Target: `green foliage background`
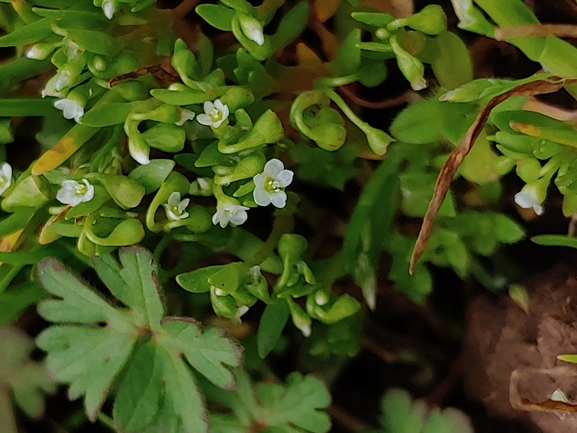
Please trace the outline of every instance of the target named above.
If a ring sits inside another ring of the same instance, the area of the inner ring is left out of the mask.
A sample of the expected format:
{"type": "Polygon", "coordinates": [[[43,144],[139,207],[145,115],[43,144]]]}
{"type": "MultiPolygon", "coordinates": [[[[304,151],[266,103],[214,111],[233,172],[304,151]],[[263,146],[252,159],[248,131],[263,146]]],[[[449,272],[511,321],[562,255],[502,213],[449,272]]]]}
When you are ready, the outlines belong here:
{"type": "MultiPolygon", "coordinates": [[[[484,260],[524,237],[524,229],[503,210],[509,197],[503,194],[502,177],[514,169],[524,186],[513,199],[519,206],[541,214],[552,183],[563,197],[562,212],[568,218],[577,212],[577,134],[570,118],[555,117],[545,104],[529,110],[530,98],[516,95],[495,108],[477,142],[458,172],[462,188],[451,191],[439,212],[429,244],[412,276],[408,272],[409,259],[441,166],[491,98],[526,82],[577,78],[577,49],[556,36],[529,34],[507,40],[546,71],[521,80],[474,78],[473,63],[464,40],[474,33],[493,39],[496,29],[540,24],[532,11],[521,0],[452,0],[458,28],[447,28],[447,13],[436,3],[403,15],[390,4],[356,0],[291,1],[287,0],[197,2],[185,0],[173,10],[151,0],[0,0],[0,49],[0,160],[0,209],[0,345],[12,348],[0,356],[0,431],[17,432],[13,401],[30,417],[43,416],[43,395],[66,383],[69,400],[83,398],[86,417],[121,432],[327,432],[330,428],[330,392],[321,378],[294,372],[280,381],[267,359],[295,339],[308,338],[309,356],[339,364],[356,355],[361,347],[363,315],[377,307],[378,284],[386,279],[411,300],[423,304],[433,289],[432,267],[448,267],[460,278],[474,277],[492,291],[506,289],[508,282],[484,269],[484,260]],[[385,89],[393,69],[405,78],[404,100],[410,103],[390,123],[369,124],[350,89],[385,89]],[[15,326],[34,306],[48,324],[34,342],[47,356],[38,364],[28,359],[34,343],[15,326]],[[354,187],[361,195],[337,218],[327,218],[354,187]],[[342,290],[342,281],[352,281],[359,290],[342,290]],[[243,315],[256,331],[244,333],[243,315]],[[229,334],[206,324],[217,321],[229,334]]],[[[467,417],[454,409],[432,409],[394,389],[383,398],[383,432],[472,431],[467,417]]],[[[542,235],[536,243],[575,247],[574,238],[542,235]]],[[[575,85],[567,80],[566,91],[575,96],[575,85]]]]}

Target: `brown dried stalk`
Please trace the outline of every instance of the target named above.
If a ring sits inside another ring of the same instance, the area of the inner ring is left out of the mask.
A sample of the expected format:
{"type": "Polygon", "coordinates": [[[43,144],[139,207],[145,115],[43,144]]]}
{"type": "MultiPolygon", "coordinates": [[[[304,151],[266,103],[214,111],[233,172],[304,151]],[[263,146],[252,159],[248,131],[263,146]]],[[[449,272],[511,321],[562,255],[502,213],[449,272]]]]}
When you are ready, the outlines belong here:
{"type": "Polygon", "coordinates": [[[571,24],[529,24],[531,25],[526,25],[511,27],[497,28],[494,34],[494,38],[499,41],[502,41],[515,38],[531,36],[547,36],[551,35],[563,38],[577,38],[577,25],[571,24]]]}
{"type": "Polygon", "coordinates": [[[453,178],[464,159],[469,152],[485,125],[490,113],[493,108],[510,97],[515,96],[532,96],[542,94],[553,93],[559,90],[566,84],[577,83],[577,79],[565,79],[554,77],[544,80],[540,80],[520,85],[506,92],[491,99],[485,108],[479,113],[457,148],[452,152],[439,173],[434,189],[434,193],[425,216],[411,257],[409,272],[413,274],[414,269],[427,244],[430,237],[433,222],[448,192],[453,178]]]}

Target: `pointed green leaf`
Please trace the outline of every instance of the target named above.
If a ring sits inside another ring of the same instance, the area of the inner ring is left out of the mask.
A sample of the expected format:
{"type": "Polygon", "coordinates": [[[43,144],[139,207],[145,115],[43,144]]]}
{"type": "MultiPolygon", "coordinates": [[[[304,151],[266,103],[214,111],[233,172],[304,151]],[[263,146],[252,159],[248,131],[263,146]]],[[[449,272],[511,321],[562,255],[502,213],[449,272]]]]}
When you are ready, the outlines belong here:
{"type": "Polygon", "coordinates": [[[267,305],[264,311],[260,321],[257,333],[257,345],[259,357],[264,358],[273,350],[281,336],[290,315],[290,311],[286,302],[280,300],[272,304],[267,305]]]}

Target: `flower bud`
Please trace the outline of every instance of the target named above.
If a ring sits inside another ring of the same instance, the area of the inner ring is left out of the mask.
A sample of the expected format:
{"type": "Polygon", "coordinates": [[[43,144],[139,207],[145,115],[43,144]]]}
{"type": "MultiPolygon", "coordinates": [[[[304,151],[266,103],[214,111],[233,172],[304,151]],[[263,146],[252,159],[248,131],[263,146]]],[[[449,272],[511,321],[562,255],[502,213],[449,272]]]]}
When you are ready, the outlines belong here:
{"type": "Polygon", "coordinates": [[[303,336],[308,337],[311,335],[311,329],[312,321],[308,314],[295,302],[289,297],[285,299],[289,307],[290,312],[293,323],[298,329],[302,332],[303,336]]]}
{"type": "Polygon", "coordinates": [[[545,201],[549,184],[549,178],[544,178],[526,184],[519,193],[515,194],[515,203],[522,208],[528,209],[532,207],[537,215],[542,215],[544,211],[542,204],[545,201]]]}
{"type": "Polygon", "coordinates": [[[113,18],[114,14],[118,8],[116,1],[112,0],[103,0],[102,5],[103,6],[101,6],[105,16],[110,20],[113,18]]]}
{"type": "Polygon", "coordinates": [[[427,83],[424,77],[424,64],[416,58],[403,49],[398,42],[395,35],[390,38],[391,47],[396,57],[399,68],[405,77],[410,83],[413,90],[418,91],[427,87],[427,83]]]}
{"type": "Polygon", "coordinates": [[[30,47],[26,52],[26,57],[31,59],[38,60],[43,60],[49,57],[55,49],[61,45],[61,42],[53,43],[47,43],[39,42],[30,47]]]}
{"type": "Polygon", "coordinates": [[[441,6],[437,5],[427,5],[419,12],[409,17],[398,19],[392,22],[387,26],[388,30],[393,31],[401,27],[406,26],[428,35],[438,35],[447,29],[447,18],[441,6]]]}
{"type": "Polygon", "coordinates": [[[262,46],[264,43],[264,36],[262,24],[255,18],[248,15],[241,13],[237,13],[241,29],[246,37],[256,43],[257,45],[262,46]]]}
{"type": "Polygon", "coordinates": [[[231,296],[226,294],[220,296],[215,292],[219,289],[211,285],[210,292],[210,296],[213,309],[215,313],[219,316],[229,318],[231,319],[236,317],[238,308],[236,303],[231,296]]]}
{"type": "Polygon", "coordinates": [[[273,53],[274,49],[273,45],[269,37],[265,36],[262,32],[262,27],[256,19],[244,14],[237,12],[233,17],[231,21],[232,32],[236,38],[249,53],[258,61],[264,61],[273,53]]]}
{"type": "Polygon", "coordinates": [[[257,298],[266,302],[270,299],[270,296],[268,288],[268,283],[266,279],[262,274],[259,266],[252,266],[249,271],[249,280],[246,285],[246,289],[249,293],[257,298]]]}
{"type": "Polygon", "coordinates": [[[192,182],[189,191],[189,195],[209,197],[213,195],[213,179],[209,178],[205,178],[199,177],[192,182]]]}
{"type": "Polygon", "coordinates": [[[128,146],[129,152],[133,159],[139,163],[139,164],[146,165],[150,163],[149,154],[150,156],[150,147],[146,141],[143,138],[138,128],[140,122],[130,119],[128,116],[123,127],[128,137],[128,146]]]}

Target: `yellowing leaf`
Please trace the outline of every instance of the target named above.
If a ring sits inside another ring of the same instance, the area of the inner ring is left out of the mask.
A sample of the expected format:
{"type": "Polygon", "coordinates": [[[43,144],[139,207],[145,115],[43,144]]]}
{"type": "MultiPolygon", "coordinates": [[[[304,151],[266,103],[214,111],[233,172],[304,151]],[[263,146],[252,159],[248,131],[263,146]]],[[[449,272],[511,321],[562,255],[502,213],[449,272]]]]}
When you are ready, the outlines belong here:
{"type": "Polygon", "coordinates": [[[316,17],[319,21],[323,23],[333,16],[337,10],[340,5],[341,1],[339,0],[317,0],[314,2],[313,9],[316,17]]]}

